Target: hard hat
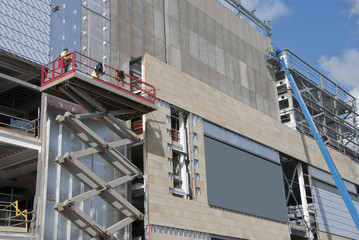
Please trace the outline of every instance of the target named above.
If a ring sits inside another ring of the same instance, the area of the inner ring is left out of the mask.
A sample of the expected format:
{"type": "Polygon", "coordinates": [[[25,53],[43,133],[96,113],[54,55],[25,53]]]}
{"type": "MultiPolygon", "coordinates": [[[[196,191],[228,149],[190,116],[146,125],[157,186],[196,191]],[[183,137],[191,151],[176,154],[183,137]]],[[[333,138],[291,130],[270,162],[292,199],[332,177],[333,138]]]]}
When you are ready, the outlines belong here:
{"type": "Polygon", "coordinates": [[[68,47],[64,46],[63,49],[64,50],[68,50],[68,47]]]}

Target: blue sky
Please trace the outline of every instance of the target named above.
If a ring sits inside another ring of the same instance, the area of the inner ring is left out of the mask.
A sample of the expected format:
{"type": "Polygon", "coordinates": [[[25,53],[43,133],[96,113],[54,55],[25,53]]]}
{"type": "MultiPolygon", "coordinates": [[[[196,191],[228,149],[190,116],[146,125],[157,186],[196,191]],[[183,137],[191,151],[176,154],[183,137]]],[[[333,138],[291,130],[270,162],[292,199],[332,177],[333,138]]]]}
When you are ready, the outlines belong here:
{"type": "Polygon", "coordinates": [[[256,10],[255,15],[262,20],[269,20],[272,31],[272,41],[274,45],[282,49],[287,48],[291,50],[301,58],[323,73],[335,82],[343,87],[359,100],[359,0],[304,0],[300,1],[288,0],[242,0],[242,5],[249,10],[256,10]]]}

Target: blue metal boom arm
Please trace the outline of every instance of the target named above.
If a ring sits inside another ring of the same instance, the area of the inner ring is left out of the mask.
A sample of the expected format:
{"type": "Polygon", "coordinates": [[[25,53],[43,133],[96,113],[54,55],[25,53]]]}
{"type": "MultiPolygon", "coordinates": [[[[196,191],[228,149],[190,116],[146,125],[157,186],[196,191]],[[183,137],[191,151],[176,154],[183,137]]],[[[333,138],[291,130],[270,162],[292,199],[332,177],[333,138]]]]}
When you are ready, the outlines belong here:
{"type": "Polygon", "coordinates": [[[337,171],[335,166],[321,138],[312,118],[306,106],[296,85],[287,67],[283,56],[280,61],[281,64],[287,77],[291,87],[300,106],[310,127],[319,148],[324,158],[338,189],[355,224],[359,231],[359,216],[357,211],[350,197],[338,172],[337,171]]]}

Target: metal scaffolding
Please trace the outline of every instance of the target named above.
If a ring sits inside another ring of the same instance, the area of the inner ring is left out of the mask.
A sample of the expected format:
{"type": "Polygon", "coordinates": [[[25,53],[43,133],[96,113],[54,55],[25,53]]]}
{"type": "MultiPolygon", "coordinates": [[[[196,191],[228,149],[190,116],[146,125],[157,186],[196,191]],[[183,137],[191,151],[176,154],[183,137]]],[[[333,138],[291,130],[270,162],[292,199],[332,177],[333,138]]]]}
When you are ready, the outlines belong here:
{"type": "MultiPolygon", "coordinates": [[[[301,59],[288,49],[282,51],[282,56],[285,56],[287,62],[288,68],[316,125],[324,143],[348,155],[354,159],[358,160],[358,152],[359,148],[358,135],[359,130],[357,126],[356,119],[358,116],[357,112],[356,99],[343,89],[317,70],[301,59]]],[[[281,121],[291,127],[305,134],[313,135],[296,98],[291,90],[290,86],[282,68],[278,67],[275,74],[276,75],[278,99],[279,103],[281,121]]]]}

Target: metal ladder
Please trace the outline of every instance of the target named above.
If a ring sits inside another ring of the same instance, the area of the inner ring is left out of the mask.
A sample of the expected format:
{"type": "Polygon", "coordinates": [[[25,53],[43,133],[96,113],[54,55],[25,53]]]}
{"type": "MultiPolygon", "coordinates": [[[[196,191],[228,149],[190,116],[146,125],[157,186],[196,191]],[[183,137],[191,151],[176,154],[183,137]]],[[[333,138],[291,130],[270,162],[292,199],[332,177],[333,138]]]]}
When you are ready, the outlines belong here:
{"type": "Polygon", "coordinates": [[[123,184],[128,183],[136,178],[142,178],[142,172],[128,159],[115,148],[138,144],[142,144],[142,140],[123,123],[116,116],[127,113],[123,110],[113,111],[109,111],[93,98],[81,89],[75,86],[67,85],[69,86],[63,86],[59,89],[76,103],[88,111],[88,113],[75,115],[69,112],[57,116],[56,120],[71,133],[81,141],[87,148],[83,150],[75,152],[69,152],[57,157],[55,161],[89,188],[89,190],[79,195],[66,200],[60,203],[56,204],[55,209],[74,224],[94,239],[117,239],[114,234],[134,221],[143,219],[143,214],[137,209],[126,199],[117,192],[115,188],[123,184]],[[116,210],[123,216],[122,220],[106,228],[100,225],[81,209],[78,205],[86,200],[97,196],[101,198],[116,210]],[[102,158],[115,169],[121,172],[123,176],[108,182],[102,179],[82,163],[80,158],[93,155],[96,154],[102,158]],[[108,143],[83,122],[88,119],[93,119],[105,126],[121,138],[119,140],[108,143]]]}

